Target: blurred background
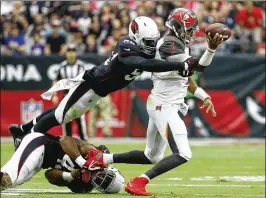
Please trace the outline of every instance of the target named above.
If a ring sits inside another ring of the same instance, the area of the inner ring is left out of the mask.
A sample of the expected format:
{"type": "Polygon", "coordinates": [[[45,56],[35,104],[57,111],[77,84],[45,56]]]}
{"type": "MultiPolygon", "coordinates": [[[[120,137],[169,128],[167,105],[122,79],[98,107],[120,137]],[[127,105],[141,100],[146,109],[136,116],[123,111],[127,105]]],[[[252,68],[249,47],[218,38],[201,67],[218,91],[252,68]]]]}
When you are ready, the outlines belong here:
{"type": "MultiPolygon", "coordinates": [[[[39,95],[50,87],[53,81],[57,79],[60,68],[65,60],[71,63],[71,57],[83,61],[86,69],[103,63],[120,38],[128,34],[128,26],[130,21],[137,16],[148,16],[154,19],[158,26],[162,37],[166,29],[164,25],[171,10],[178,7],[185,7],[193,10],[198,16],[200,31],[196,33],[196,40],[191,49],[193,55],[200,56],[207,48],[204,31],[208,25],[217,22],[224,23],[232,29],[232,37],[220,46],[210,67],[204,74],[194,74],[195,79],[211,96],[218,114],[215,119],[198,108],[202,103],[189,94],[186,99],[191,109],[185,119],[190,137],[264,137],[265,133],[265,13],[265,2],[193,1],[123,1],[74,1],[70,2],[58,1],[1,1],[1,22],[0,26],[1,36],[1,136],[9,136],[8,125],[12,123],[24,123],[34,118],[44,110],[52,106],[57,105],[63,93],[51,101],[43,101],[39,95]],[[69,44],[74,44],[75,48],[68,48],[69,44]],[[74,55],[67,55],[70,50],[74,55]]],[[[145,137],[148,120],[145,102],[152,86],[150,78],[151,73],[145,72],[127,88],[116,92],[105,98],[101,105],[87,113],[85,117],[85,139],[91,137],[145,137]]],[[[73,123],[72,127],[73,135],[80,135],[78,123],[73,123]]],[[[62,135],[62,127],[56,127],[51,132],[57,135],[62,135]]]]}

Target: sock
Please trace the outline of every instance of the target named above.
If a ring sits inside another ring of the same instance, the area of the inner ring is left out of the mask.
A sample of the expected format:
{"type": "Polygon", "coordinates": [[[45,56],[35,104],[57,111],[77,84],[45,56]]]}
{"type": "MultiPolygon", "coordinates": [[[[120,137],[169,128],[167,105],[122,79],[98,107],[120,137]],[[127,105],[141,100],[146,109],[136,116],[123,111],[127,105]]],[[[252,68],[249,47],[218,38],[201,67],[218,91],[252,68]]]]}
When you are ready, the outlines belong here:
{"type": "Polygon", "coordinates": [[[137,164],[152,164],[150,160],[145,156],[144,151],[134,150],[129,152],[117,154],[113,154],[113,162],[116,163],[120,163],[137,164]]]}
{"type": "Polygon", "coordinates": [[[33,126],[33,120],[25,124],[23,124],[19,127],[21,128],[23,132],[27,133],[29,130],[30,132],[30,130],[33,126]]]}
{"type": "Polygon", "coordinates": [[[50,108],[41,113],[41,114],[34,119],[27,123],[20,126],[20,127],[22,130],[22,131],[26,133],[30,131],[34,125],[36,125],[39,120],[44,116],[55,110],[58,107],[52,107],[54,108],[50,108]]]}
{"type": "Polygon", "coordinates": [[[57,126],[61,124],[56,120],[54,112],[50,112],[50,113],[42,117],[33,128],[32,131],[32,132],[36,132],[45,133],[49,130],[55,126],[57,126]]]}
{"type": "Polygon", "coordinates": [[[143,174],[139,177],[143,177],[149,180],[150,182],[150,179],[147,175],[143,174]]]}
{"type": "Polygon", "coordinates": [[[113,162],[113,154],[105,154],[104,152],[103,157],[103,163],[106,165],[114,163],[113,162]]]}
{"type": "Polygon", "coordinates": [[[174,168],[177,167],[182,164],[188,161],[179,155],[180,154],[175,153],[163,159],[152,168],[145,173],[146,176],[150,179],[152,179],[164,173],[169,171],[174,168]]]}

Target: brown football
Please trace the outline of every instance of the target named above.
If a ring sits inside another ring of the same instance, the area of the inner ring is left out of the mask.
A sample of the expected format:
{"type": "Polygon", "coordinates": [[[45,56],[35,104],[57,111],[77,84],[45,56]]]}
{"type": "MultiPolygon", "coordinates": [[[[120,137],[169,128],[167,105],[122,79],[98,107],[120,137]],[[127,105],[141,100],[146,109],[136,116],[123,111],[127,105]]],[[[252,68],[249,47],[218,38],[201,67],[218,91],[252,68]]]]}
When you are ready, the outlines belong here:
{"type": "Polygon", "coordinates": [[[223,36],[224,41],[225,41],[231,37],[231,31],[229,27],[224,24],[220,23],[216,23],[209,25],[205,30],[205,34],[208,34],[210,31],[211,37],[215,36],[216,33],[222,34],[223,36]]]}

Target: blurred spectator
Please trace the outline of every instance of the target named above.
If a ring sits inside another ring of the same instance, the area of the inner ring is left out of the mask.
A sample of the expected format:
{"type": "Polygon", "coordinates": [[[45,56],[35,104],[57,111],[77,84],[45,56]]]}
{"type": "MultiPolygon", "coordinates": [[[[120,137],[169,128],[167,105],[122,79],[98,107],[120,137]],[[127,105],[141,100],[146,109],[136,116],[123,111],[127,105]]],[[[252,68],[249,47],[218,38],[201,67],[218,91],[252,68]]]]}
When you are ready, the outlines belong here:
{"type": "Polygon", "coordinates": [[[80,12],[80,16],[77,20],[78,24],[80,30],[82,31],[83,35],[87,35],[89,32],[90,27],[92,23],[92,19],[93,15],[91,5],[91,3],[87,1],[84,1],[82,4],[82,8],[80,12]]]}
{"type": "Polygon", "coordinates": [[[158,16],[159,17],[155,17],[154,20],[156,23],[158,27],[158,29],[160,33],[160,34],[162,37],[166,29],[165,26],[163,18],[158,16]]]}
{"type": "Polygon", "coordinates": [[[70,26],[70,29],[69,30],[71,34],[67,37],[68,42],[72,43],[76,45],[76,50],[78,55],[80,55],[84,54],[86,47],[85,43],[83,41],[83,35],[81,31],[79,29],[78,24],[73,22],[70,26]]]}
{"type": "Polygon", "coordinates": [[[87,36],[86,41],[86,48],[85,52],[88,53],[97,53],[97,46],[96,39],[96,35],[92,34],[91,34],[87,36]]]}
{"type": "Polygon", "coordinates": [[[9,55],[21,55],[24,53],[25,49],[25,47],[24,34],[19,32],[18,24],[14,23],[11,26],[10,31],[7,37],[4,38],[4,49],[3,53],[9,55]]]}
{"type": "Polygon", "coordinates": [[[33,23],[35,16],[37,15],[46,16],[44,15],[48,14],[49,10],[46,6],[45,3],[45,1],[41,1],[33,0],[31,1],[25,2],[26,7],[26,11],[27,19],[30,24],[33,23]]]}
{"type": "Polygon", "coordinates": [[[60,34],[61,22],[58,20],[53,20],[52,25],[52,35],[47,37],[47,39],[45,49],[45,55],[56,54],[63,55],[64,53],[64,48],[66,41],[65,36],[61,35],[60,34]]]}
{"type": "Polygon", "coordinates": [[[49,19],[49,23],[46,23],[45,26],[45,34],[46,36],[50,36],[52,33],[54,25],[52,24],[57,23],[58,23],[59,20],[60,24],[60,30],[59,28],[60,35],[64,35],[65,37],[65,31],[63,27],[62,25],[61,27],[61,21],[59,15],[56,13],[52,13],[54,14],[51,14],[49,19]]]}
{"type": "Polygon", "coordinates": [[[41,38],[40,34],[36,32],[34,35],[34,42],[32,46],[31,47],[31,55],[36,56],[44,55],[44,48],[45,48],[44,44],[41,43],[41,38]]]}
{"type": "MultiPolygon", "coordinates": [[[[217,53],[235,53],[242,52],[262,54],[265,52],[265,39],[263,33],[263,13],[261,8],[265,7],[265,2],[249,2],[245,3],[236,1],[235,2],[225,1],[205,1],[201,2],[195,1],[136,1],[132,0],[128,1],[74,1],[70,2],[62,1],[34,1],[9,1],[1,2],[1,17],[3,37],[7,37],[10,31],[11,24],[16,23],[20,31],[26,33],[25,37],[26,43],[26,53],[31,53],[31,47],[33,44],[33,37],[37,31],[40,36],[41,44],[52,39],[56,40],[51,48],[50,43],[45,46],[45,54],[58,53],[62,55],[64,52],[64,43],[73,41],[77,46],[78,54],[81,55],[89,51],[93,52],[96,51],[101,54],[109,53],[113,48],[116,43],[118,37],[128,34],[128,26],[130,21],[137,16],[147,16],[151,17],[155,20],[162,36],[165,30],[165,22],[171,10],[180,7],[186,7],[195,11],[199,21],[200,31],[195,34],[196,38],[195,43],[191,49],[199,54],[206,46],[204,30],[212,23],[219,22],[228,25],[232,31],[232,35],[230,39],[219,47],[217,53]],[[53,36],[58,34],[58,25],[52,25],[60,21],[59,36],[53,36]]],[[[6,48],[3,52],[7,52],[6,48]]]]}
{"type": "Polygon", "coordinates": [[[112,53],[111,52],[115,47],[116,44],[121,37],[122,35],[120,30],[114,30],[111,35],[112,36],[110,36],[105,40],[104,45],[104,49],[103,47],[104,51],[101,53],[106,54],[112,53]]]}
{"type": "Polygon", "coordinates": [[[262,34],[263,14],[261,8],[254,6],[254,3],[251,1],[247,2],[245,2],[245,7],[238,12],[235,18],[236,22],[238,25],[236,28],[236,34],[240,37],[241,41],[242,52],[247,52],[248,50],[248,45],[250,45],[250,42],[248,42],[251,38],[254,43],[256,52],[258,50],[262,40],[262,34]]]}
{"type": "Polygon", "coordinates": [[[99,35],[100,33],[100,26],[99,17],[97,16],[93,16],[92,19],[92,23],[89,28],[89,33],[92,34],[99,35]]]}
{"type": "Polygon", "coordinates": [[[18,27],[21,30],[25,32],[26,31],[28,26],[28,22],[26,18],[25,17],[25,7],[23,2],[21,1],[14,1],[13,6],[13,8],[12,12],[10,16],[11,20],[13,23],[17,23],[18,27]]]}
{"type": "Polygon", "coordinates": [[[26,38],[30,37],[34,37],[33,36],[37,31],[40,35],[44,36],[45,34],[45,32],[44,19],[42,14],[36,14],[33,19],[33,23],[28,27],[26,34],[26,38]]]}

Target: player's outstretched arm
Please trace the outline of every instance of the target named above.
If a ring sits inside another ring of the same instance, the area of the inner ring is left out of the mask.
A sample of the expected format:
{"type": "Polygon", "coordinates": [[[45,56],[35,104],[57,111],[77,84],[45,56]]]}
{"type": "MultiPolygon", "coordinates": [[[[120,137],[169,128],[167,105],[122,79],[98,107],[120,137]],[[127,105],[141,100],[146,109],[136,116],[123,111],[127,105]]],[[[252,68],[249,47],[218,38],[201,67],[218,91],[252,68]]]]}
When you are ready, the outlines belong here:
{"type": "Polygon", "coordinates": [[[65,153],[73,160],[82,168],[85,165],[86,161],[84,158],[87,154],[89,149],[93,149],[96,148],[92,145],[86,142],[85,141],[70,137],[71,136],[63,136],[60,140],[60,144],[65,153]]]}
{"type": "Polygon", "coordinates": [[[185,64],[185,62],[169,62],[161,60],[151,59],[146,59],[142,57],[138,56],[129,56],[127,57],[119,57],[122,62],[129,67],[133,68],[134,69],[139,69],[150,72],[163,72],[177,70],[182,70],[187,69],[190,67],[195,67],[199,64],[197,63],[189,64],[185,64]]]}
{"type": "Polygon", "coordinates": [[[189,80],[189,84],[188,91],[194,95],[196,97],[203,101],[203,105],[200,107],[201,109],[205,107],[208,109],[206,109],[206,113],[208,113],[210,109],[213,116],[214,118],[217,114],[214,108],[214,106],[211,100],[211,97],[200,87],[198,87],[198,86],[192,77],[189,77],[188,82],[189,80]]]}
{"type": "Polygon", "coordinates": [[[223,37],[222,35],[217,33],[213,38],[210,35],[210,33],[206,35],[206,39],[208,44],[208,48],[205,50],[204,54],[200,57],[199,62],[199,66],[194,70],[202,72],[206,70],[206,69],[210,64],[211,63],[215,53],[215,51],[218,47],[223,41],[223,37]]]}
{"type": "Polygon", "coordinates": [[[49,183],[53,184],[54,185],[61,186],[65,186],[70,182],[74,180],[76,180],[80,179],[82,174],[81,171],[81,170],[76,169],[70,172],[66,172],[61,170],[55,169],[50,169],[46,171],[45,172],[45,176],[49,183]]]}

